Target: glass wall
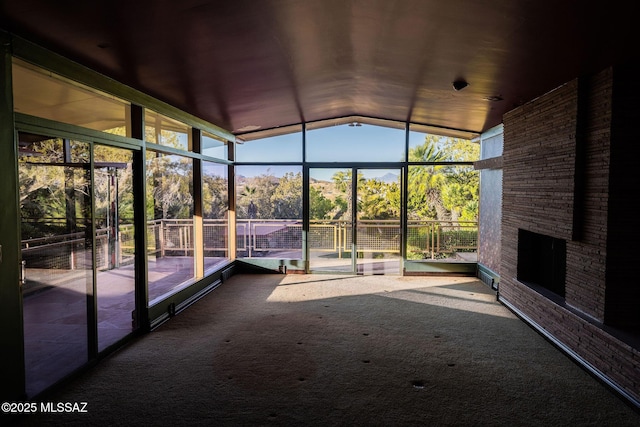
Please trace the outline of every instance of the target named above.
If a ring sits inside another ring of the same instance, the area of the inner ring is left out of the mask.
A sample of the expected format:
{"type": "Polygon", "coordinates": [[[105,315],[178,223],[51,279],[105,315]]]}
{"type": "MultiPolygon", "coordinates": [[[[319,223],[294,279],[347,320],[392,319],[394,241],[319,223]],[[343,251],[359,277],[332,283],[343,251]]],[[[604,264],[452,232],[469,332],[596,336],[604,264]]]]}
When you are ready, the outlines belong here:
{"type": "Polygon", "coordinates": [[[417,131],[411,125],[409,134],[407,211],[408,215],[407,252],[407,260],[424,260],[454,262],[477,262],[479,187],[479,173],[474,170],[473,162],[479,159],[479,144],[466,139],[447,137],[417,131]]]}
{"type": "Polygon", "coordinates": [[[306,143],[306,161],[311,162],[400,162],[405,160],[405,124],[381,120],[357,118],[352,118],[312,123],[307,124],[306,143]]]}
{"type": "Polygon", "coordinates": [[[102,350],[126,336],[134,330],[135,294],[135,241],[133,185],[133,151],[100,145],[95,145],[94,150],[94,186],[95,214],[96,282],[98,337],[98,351],[102,350]]]}
{"type": "Polygon", "coordinates": [[[477,244],[477,177],[471,165],[478,158],[477,145],[465,140],[428,135],[413,125],[407,135],[406,123],[360,117],[343,118],[256,132],[240,137],[232,156],[227,143],[214,128],[194,133],[191,125],[172,118],[172,110],[143,108],[18,60],[13,61],[15,111],[24,131],[19,133],[19,165],[22,243],[25,350],[29,393],[37,393],[129,335],[137,327],[136,307],[155,306],[224,266],[233,255],[243,259],[308,260],[312,269],[372,273],[401,272],[403,243],[408,244],[408,260],[436,259],[469,260],[477,244]],[[135,183],[136,150],[144,150],[146,194],[136,194],[142,183],[135,183]],[[229,184],[235,186],[235,236],[229,228],[229,184]],[[132,139],[131,114],[144,120],[144,133],[132,139]],[[139,197],[139,212],[146,210],[147,224],[134,222],[134,199],[139,197]],[[136,288],[147,285],[149,301],[136,301],[136,288]],[[409,234],[402,237],[403,201],[407,207],[409,234]],[[146,234],[148,247],[136,249],[136,232],[146,234]],[[52,135],[72,135],[80,141],[47,136],[40,128],[57,130],[52,135]],[[147,268],[136,271],[136,256],[146,256],[147,268]],[[308,218],[307,248],[303,248],[303,226],[308,218]],[[235,237],[236,254],[229,254],[229,239],[235,237]],[[303,212],[303,194],[307,195],[308,212],[303,212]],[[402,201],[404,185],[408,186],[408,200],[402,201]],[[309,171],[308,181],[303,183],[303,171],[309,171]],[[226,163],[230,158],[235,162],[232,170],[226,163]]]}
{"type": "Polygon", "coordinates": [[[309,168],[309,199],[310,219],[308,240],[309,246],[309,263],[311,271],[324,271],[347,272],[367,274],[399,274],[402,242],[401,211],[401,169],[371,168],[309,168]],[[357,177],[354,189],[353,175],[357,177]]]}
{"type": "Polygon", "coordinates": [[[229,159],[228,158],[228,145],[227,141],[213,135],[207,132],[202,132],[201,149],[201,153],[207,156],[225,160],[229,159]]]}
{"type": "Polygon", "coordinates": [[[12,68],[13,78],[14,110],[17,112],[95,130],[123,136],[130,136],[130,103],[124,101],[115,97],[61,77],[18,59],[14,59],[12,68]]]}
{"type": "Polygon", "coordinates": [[[283,165],[257,165],[253,166],[238,166],[234,169],[236,174],[237,218],[237,257],[270,257],[298,259],[302,258],[302,167],[283,165]]]}
{"type": "Polygon", "coordinates": [[[299,125],[273,131],[257,133],[249,137],[244,137],[243,141],[235,146],[235,161],[241,163],[267,163],[302,162],[302,126],[299,125]]]}
{"type": "Polygon", "coordinates": [[[20,191],[21,229],[23,276],[23,320],[27,394],[31,396],[43,390],[86,363],[89,357],[88,314],[89,296],[93,294],[93,264],[92,249],[94,237],[92,232],[91,209],[90,146],[85,143],[31,134],[19,133],[20,153],[18,168],[20,191]]]}
{"type": "Polygon", "coordinates": [[[191,150],[193,145],[191,138],[191,127],[181,122],[155,112],[151,110],[145,110],[145,141],[186,151],[191,150]]]}
{"type": "Polygon", "coordinates": [[[401,220],[401,169],[367,169],[357,169],[356,210],[356,257],[357,272],[365,274],[400,274],[401,246],[403,242],[401,220]]]}
{"type": "Polygon", "coordinates": [[[308,237],[309,253],[309,265],[311,271],[337,271],[348,272],[353,271],[352,254],[352,226],[353,218],[352,207],[353,203],[352,168],[309,168],[309,233],[308,237]]]}
{"type": "MultiPolygon", "coordinates": [[[[115,348],[136,329],[146,324],[147,316],[158,315],[151,310],[142,314],[147,305],[153,306],[207,274],[212,274],[229,261],[228,193],[229,189],[228,143],[213,126],[199,132],[192,132],[192,127],[159,112],[147,109],[18,59],[12,59],[12,90],[19,157],[16,168],[19,179],[21,287],[20,323],[7,326],[23,329],[26,389],[17,392],[31,397],[43,391],[106,351],[115,348]],[[144,120],[144,134],[132,136],[131,115],[144,120]],[[140,190],[144,183],[134,181],[146,161],[146,193],[140,190]],[[202,222],[194,220],[195,210],[202,202],[202,222]],[[147,235],[148,247],[138,247],[141,232],[147,235]],[[148,286],[148,301],[136,300],[148,286]],[[141,256],[148,259],[147,269],[139,269],[141,256]],[[145,228],[139,216],[145,209],[148,221],[145,228]],[[202,140],[191,141],[199,133],[202,140]],[[203,160],[219,159],[224,163],[203,160]],[[199,154],[191,151],[200,146],[199,154]]],[[[108,80],[102,87],[113,88],[113,82],[108,80]]],[[[98,82],[102,76],[92,75],[98,82]]]]}
{"type": "Polygon", "coordinates": [[[474,262],[477,258],[477,231],[479,177],[478,172],[473,170],[473,166],[440,165],[436,166],[409,166],[407,209],[408,215],[407,260],[437,260],[474,262]]]}
{"type": "Polygon", "coordinates": [[[227,261],[229,257],[228,248],[228,166],[211,162],[203,162],[202,174],[203,188],[202,200],[203,208],[204,264],[206,272],[213,270],[221,264],[227,261]]]}
{"type": "Polygon", "coordinates": [[[193,159],[182,156],[165,154],[153,151],[147,151],[146,155],[147,187],[146,199],[147,215],[147,232],[148,292],[150,306],[156,300],[183,287],[195,278],[193,170],[193,159]]]}

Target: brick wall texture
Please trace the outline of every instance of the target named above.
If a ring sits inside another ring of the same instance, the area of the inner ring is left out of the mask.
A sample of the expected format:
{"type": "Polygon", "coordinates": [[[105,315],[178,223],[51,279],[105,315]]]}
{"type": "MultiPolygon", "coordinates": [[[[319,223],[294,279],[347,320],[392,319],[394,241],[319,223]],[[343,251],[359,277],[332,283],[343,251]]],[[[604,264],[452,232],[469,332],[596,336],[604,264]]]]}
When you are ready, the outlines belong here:
{"type": "Polygon", "coordinates": [[[628,117],[640,118],[628,113],[630,108],[638,112],[636,96],[615,96],[614,86],[616,70],[609,68],[593,76],[572,81],[504,115],[503,194],[502,230],[499,295],[602,373],[636,400],[640,401],[640,353],[630,336],[637,338],[640,330],[632,321],[640,310],[638,292],[630,273],[637,251],[630,250],[628,237],[638,234],[630,217],[630,194],[637,193],[622,176],[633,170],[632,163],[638,159],[638,148],[625,124],[630,124],[628,117]],[[565,300],[551,300],[517,280],[518,228],[566,240],[565,300]],[[615,329],[624,326],[628,329],[615,329]]]}

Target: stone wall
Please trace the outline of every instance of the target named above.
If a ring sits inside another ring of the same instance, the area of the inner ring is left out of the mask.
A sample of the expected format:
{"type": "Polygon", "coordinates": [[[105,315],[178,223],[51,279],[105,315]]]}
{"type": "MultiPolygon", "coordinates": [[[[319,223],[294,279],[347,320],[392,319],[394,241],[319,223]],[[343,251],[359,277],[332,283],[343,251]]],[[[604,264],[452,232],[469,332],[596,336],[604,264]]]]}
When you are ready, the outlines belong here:
{"type": "Polygon", "coordinates": [[[630,172],[631,164],[637,157],[637,142],[614,137],[616,132],[623,132],[628,139],[630,133],[615,127],[615,120],[628,110],[624,103],[632,104],[628,99],[618,103],[618,109],[614,108],[614,69],[607,69],[594,76],[572,81],[504,115],[502,245],[500,271],[500,298],[564,347],[582,362],[604,376],[631,399],[640,401],[640,376],[637,328],[620,329],[621,325],[630,325],[618,319],[626,313],[638,313],[638,289],[630,282],[622,283],[618,278],[628,278],[631,259],[625,258],[626,264],[618,258],[625,241],[628,255],[630,249],[628,237],[638,233],[630,229],[634,222],[624,222],[631,211],[629,196],[632,192],[622,174],[630,172]],[[518,229],[530,231],[566,241],[566,263],[565,292],[563,297],[551,295],[535,287],[518,281],[518,229]],[[617,190],[618,181],[625,182],[623,191],[617,190]],[[625,206],[619,193],[625,194],[627,201],[625,206]],[[611,251],[618,255],[614,260],[611,251]]]}

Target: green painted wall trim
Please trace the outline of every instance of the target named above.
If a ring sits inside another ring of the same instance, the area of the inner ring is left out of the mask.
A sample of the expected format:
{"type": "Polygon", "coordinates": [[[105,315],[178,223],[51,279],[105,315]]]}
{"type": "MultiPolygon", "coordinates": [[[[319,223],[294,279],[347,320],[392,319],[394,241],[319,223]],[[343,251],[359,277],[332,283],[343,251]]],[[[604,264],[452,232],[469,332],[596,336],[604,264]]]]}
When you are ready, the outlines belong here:
{"type": "Polygon", "coordinates": [[[58,122],[43,118],[23,114],[19,113],[15,113],[15,130],[46,135],[53,133],[57,136],[70,139],[86,141],[88,140],[122,148],[135,150],[143,148],[143,143],[141,140],[110,134],[105,138],[105,133],[98,131],[58,122]]]}
{"type": "Polygon", "coordinates": [[[21,399],[25,393],[24,371],[22,301],[20,282],[20,216],[18,186],[17,155],[17,144],[15,140],[12,92],[12,62],[10,44],[5,34],[0,32],[0,89],[0,184],[0,245],[1,249],[0,272],[0,340],[2,344],[2,357],[3,361],[0,365],[0,398],[4,401],[21,399]]]}

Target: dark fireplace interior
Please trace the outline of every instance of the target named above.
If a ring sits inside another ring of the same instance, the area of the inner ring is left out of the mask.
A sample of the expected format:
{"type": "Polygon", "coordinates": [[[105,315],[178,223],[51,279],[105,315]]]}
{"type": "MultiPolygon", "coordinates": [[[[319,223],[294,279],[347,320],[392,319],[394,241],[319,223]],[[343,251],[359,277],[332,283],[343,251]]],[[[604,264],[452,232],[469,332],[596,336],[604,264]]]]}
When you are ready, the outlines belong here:
{"type": "Polygon", "coordinates": [[[518,234],[518,252],[517,277],[519,281],[535,288],[542,288],[564,299],[565,293],[566,249],[566,241],[553,237],[519,229],[518,234]]]}

